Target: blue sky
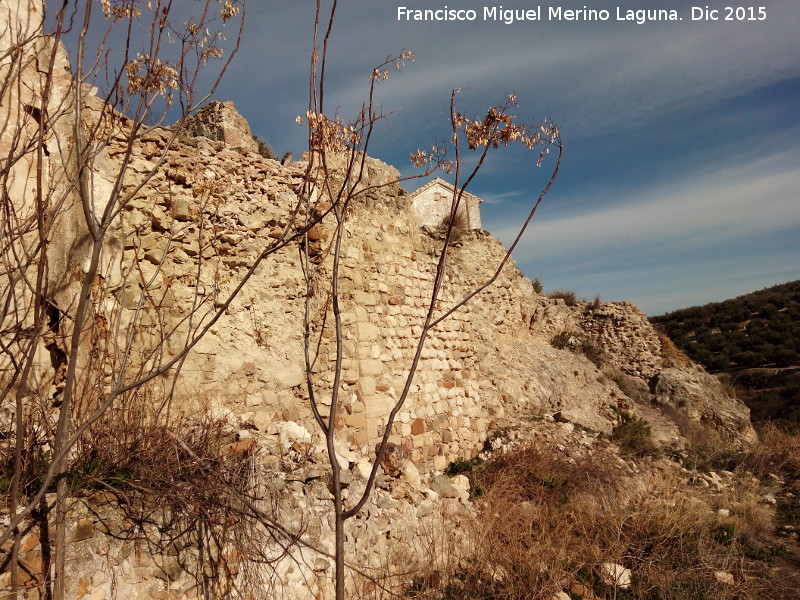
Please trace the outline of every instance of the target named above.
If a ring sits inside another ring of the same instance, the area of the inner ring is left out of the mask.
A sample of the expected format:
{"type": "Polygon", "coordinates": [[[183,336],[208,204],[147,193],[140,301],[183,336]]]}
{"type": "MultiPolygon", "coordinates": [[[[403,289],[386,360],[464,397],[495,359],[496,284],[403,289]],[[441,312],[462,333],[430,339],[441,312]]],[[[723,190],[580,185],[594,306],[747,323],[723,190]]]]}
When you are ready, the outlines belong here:
{"type": "MultiPolygon", "coordinates": [[[[552,119],[560,128],[566,149],[561,174],[515,257],[526,276],[541,278],[546,290],[573,289],[581,296],[635,301],[648,315],[722,299],[800,277],[800,3],[796,0],[760,0],[767,17],[762,22],[692,21],[687,0],[504,1],[504,8],[548,7],[609,9],[613,16],[606,22],[526,22],[509,25],[491,22],[398,22],[396,8],[482,8],[493,3],[467,0],[342,0],[334,29],[328,75],[327,106],[346,117],[356,114],[365,95],[370,70],[388,55],[411,49],[417,60],[380,86],[378,100],[391,117],[384,121],[369,153],[412,175],[408,154],[447,136],[447,110],[451,88],[464,88],[459,105],[466,114],[478,114],[514,90],[522,103],[518,113],[526,120],[552,119]],[[615,21],[614,7],[676,9],[684,21],[639,24],[615,21]]],[[[215,98],[234,101],[254,132],[268,140],[278,154],[304,151],[304,131],[294,120],[305,111],[314,2],[250,1],[242,47],[215,98]]],[[[483,224],[493,234],[508,242],[549,173],[534,167],[535,157],[518,150],[495,154],[470,191],[483,198],[483,224]]],[[[750,6],[744,2],[704,0],[701,6],[750,6]]]]}

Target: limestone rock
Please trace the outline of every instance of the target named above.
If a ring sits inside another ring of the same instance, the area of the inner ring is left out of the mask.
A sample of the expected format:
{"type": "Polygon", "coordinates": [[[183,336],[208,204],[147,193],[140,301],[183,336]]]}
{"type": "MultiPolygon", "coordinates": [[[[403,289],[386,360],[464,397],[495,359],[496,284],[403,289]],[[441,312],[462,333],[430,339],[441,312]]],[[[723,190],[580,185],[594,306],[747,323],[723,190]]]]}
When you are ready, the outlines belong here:
{"type": "Polygon", "coordinates": [[[274,423],[276,431],[285,442],[296,442],[307,443],[311,441],[311,434],[303,426],[291,421],[284,422],[274,423]]]}
{"type": "Polygon", "coordinates": [[[410,485],[417,490],[420,486],[421,480],[419,471],[414,463],[407,460],[403,468],[403,479],[410,485]]]}
{"type": "Polygon", "coordinates": [[[197,112],[194,116],[186,120],[184,127],[184,133],[190,136],[197,137],[201,136],[252,152],[258,152],[258,143],[254,140],[248,122],[235,110],[233,101],[222,102],[211,101],[197,112]]]}
{"type": "Polygon", "coordinates": [[[279,389],[290,389],[301,385],[305,383],[305,373],[300,369],[292,367],[282,370],[275,374],[275,379],[279,389]]]}
{"type": "Polygon", "coordinates": [[[630,588],[632,581],[632,574],[630,570],[617,563],[606,562],[601,564],[601,579],[605,585],[612,586],[617,588],[626,589],[630,588]]]}
{"type": "Polygon", "coordinates": [[[451,482],[450,478],[445,475],[437,475],[431,482],[430,486],[433,491],[441,497],[446,498],[459,498],[462,491],[451,482]]]}
{"type": "Polygon", "coordinates": [[[734,585],[735,582],[734,577],[731,573],[723,571],[715,571],[714,574],[715,580],[720,583],[726,585],[734,585]]]}
{"type": "Polygon", "coordinates": [[[687,420],[713,426],[733,441],[741,440],[751,442],[757,440],[749,418],[749,410],[742,401],[728,393],[717,378],[705,372],[702,368],[693,365],[689,368],[666,368],[656,375],[653,381],[654,398],[656,402],[686,416],[687,420]]]}

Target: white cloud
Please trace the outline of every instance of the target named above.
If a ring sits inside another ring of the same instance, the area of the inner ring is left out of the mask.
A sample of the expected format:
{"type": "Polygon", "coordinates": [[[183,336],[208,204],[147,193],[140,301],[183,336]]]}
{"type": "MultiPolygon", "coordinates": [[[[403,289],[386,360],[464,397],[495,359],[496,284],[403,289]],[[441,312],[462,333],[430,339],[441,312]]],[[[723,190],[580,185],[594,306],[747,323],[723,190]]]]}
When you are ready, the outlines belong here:
{"type": "MultiPolygon", "coordinates": [[[[609,197],[591,198],[591,205],[604,207],[584,212],[580,214],[548,218],[545,212],[521,243],[520,254],[531,253],[542,259],[555,256],[596,257],[598,249],[662,245],[668,246],[693,244],[709,246],[734,237],[785,229],[800,226],[800,170],[795,158],[794,169],[787,163],[793,158],[788,155],[760,160],[747,166],[729,168],[695,177],[674,184],[638,191],[635,196],[620,199],[609,197]],[[783,165],[783,169],[776,172],[775,164],[783,165]]],[[[505,242],[513,238],[515,226],[510,223],[495,225],[494,233],[505,242]]],[[[558,202],[552,196],[549,202],[558,202]]]]}
{"type": "MultiPolygon", "coordinates": [[[[665,112],[691,112],[798,74],[800,13],[793,2],[782,1],[770,3],[768,21],[755,23],[685,23],[663,26],[572,23],[540,27],[534,31],[530,26],[508,27],[480,23],[453,25],[387,24],[374,39],[360,46],[359,59],[367,61],[363,47],[382,49],[374,58],[380,59],[400,41],[417,53],[418,60],[401,77],[384,85],[390,107],[403,106],[425,111],[445,109],[450,88],[466,87],[470,95],[493,103],[498,92],[517,90],[527,105],[540,106],[555,113],[582,134],[633,124],[665,112]]],[[[364,76],[353,70],[332,83],[331,96],[341,106],[359,105],[363,98],[364,76]]],[[[351,38],[344,43],[347,49],[355,43],[351,38]]]]}

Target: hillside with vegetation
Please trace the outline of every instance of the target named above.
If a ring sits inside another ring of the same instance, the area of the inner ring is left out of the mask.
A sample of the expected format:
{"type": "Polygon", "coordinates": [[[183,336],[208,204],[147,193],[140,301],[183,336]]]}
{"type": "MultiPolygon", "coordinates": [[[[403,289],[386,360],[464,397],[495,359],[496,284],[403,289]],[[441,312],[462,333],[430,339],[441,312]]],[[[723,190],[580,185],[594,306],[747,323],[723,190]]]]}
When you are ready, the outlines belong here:
{"type": "Polygon", "coordinates": [[[800,327],[800,280],[771,287],[722,302],[683,309],[661,316],[651,318],[651,322],[660,327],[671,337],[679,349],[711,371],[725,372],[737,390],[737,394],[750,408],[753,421],[769,419],[793,425],[800,423],[800,327]]]}
{"type": "Polygon", "coordinates": [[[772,287],[724,301],[683,309],[649,319],[652,323],[660,325],[681,350],[711,371],[719,371],[735,368],[770,367],[786,367],[800,363],[800,280],[772,287]]]}

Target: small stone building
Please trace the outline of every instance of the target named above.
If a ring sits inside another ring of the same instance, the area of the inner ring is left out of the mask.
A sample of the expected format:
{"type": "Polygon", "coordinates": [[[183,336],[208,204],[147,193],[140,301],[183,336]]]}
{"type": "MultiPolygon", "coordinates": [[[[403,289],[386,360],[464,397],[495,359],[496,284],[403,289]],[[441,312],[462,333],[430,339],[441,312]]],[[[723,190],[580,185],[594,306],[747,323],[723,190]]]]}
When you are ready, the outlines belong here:
{"type": "MultiPolygon", "coordinates": [[[[413,207],[415,219],[420,227],[425,226],[437,227],[450,214],[454,191],[454,186],[438,177],[412,193],[410,197],[413,207]]],[[[459,208],[459,212],[464,218],[467,229],[476,230],[482,229],[480,210],[481,199],[464,191],[459,208]]]]}

